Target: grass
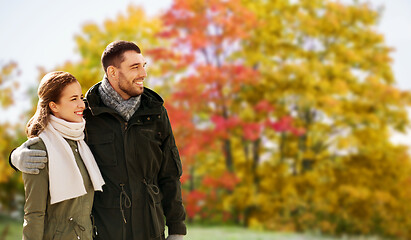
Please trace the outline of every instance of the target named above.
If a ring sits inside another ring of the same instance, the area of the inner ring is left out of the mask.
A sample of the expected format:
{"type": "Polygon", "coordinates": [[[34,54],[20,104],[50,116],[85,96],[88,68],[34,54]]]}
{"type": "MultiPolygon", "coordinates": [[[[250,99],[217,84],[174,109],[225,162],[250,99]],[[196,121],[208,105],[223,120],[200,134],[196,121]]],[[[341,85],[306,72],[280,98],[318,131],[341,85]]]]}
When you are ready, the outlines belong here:
{"type": "Polygon", "coordinates": [[[13,240],[22,239],[22,221],[13,219],[7,216],[0,215],[0,240],[13,240]]]}
{"type": "MultiPolygon", "coordinates": [[[[270,232],[257,231],[234,226],[212,226],[190,225],[188,228],[188,232],[185,239],[192,240],[211,240],[209,239],[218,240],[381,240],[381,238],[373,237],[347,237],[335,238],[309,234],[286,233],[270,232]]],[[[22,225],[22,221],[13,219],[9,217],[0,215],[0,240],[21,240],[22,225]]]]}
{"type": "MultiPolygon", "coordinates": [[[[282,233],[264,232],[251,230],[239,227],[229,226],[220,227],[216,226],[212,227],[192,226],[189,226],[188,229],[187,239],[200,240],[218,239],[231,240],[294,240],[309,240],[320,239],[317,237],[310,237],[306,235],[287,233],[282,233]]],[[[327,238],[320,238],[324,240],[327,238]]]]}
{"type": "Polygon", "coordinates": [[[207,240],[211,239],[216,240],[382,240],[381,238],[375,237],[349,237],[347,236],[338,238],[322,236],[313,234],[303,233],[305,234],[293,233],[275,232],[257,231],[235,226],[207,226],[207,227],[196,225],[188,226],[186,239],[193,240],[207,240]]]}

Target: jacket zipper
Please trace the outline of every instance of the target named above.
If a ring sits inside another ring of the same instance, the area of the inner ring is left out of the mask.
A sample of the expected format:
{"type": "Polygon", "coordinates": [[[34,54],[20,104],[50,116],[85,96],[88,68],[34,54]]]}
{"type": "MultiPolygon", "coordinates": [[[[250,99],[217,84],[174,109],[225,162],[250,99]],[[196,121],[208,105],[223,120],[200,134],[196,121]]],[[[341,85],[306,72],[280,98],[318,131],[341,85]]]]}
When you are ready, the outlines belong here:
{"type": "Polygon", "coordinates": [[[92,226],[92,230],[93,236],[92,234],[93,239],[96,238],[97,234],[98,235],[97,229],[97,225],[96,227],[94,217],[91,213],[90,218],[91,216],[92,226]]]}
{"type": "MultiPolygon", "coordinates": [[[[121,195],[123,194],[123,190],[125,193],[123,186],[124,188],[124,183],[121,183],[120,186],[122,188],[122,192],[120,194],[120,210],[122,214],[123,219],[122,228],[122,239],[124,240],[128,239],[127,238],[126,234],[127,230],[126,226],[127,222],[125,218],[124,211],[122,208],[121,195]]],[[[122,126],[123,131],[122,132],[123,136],[124,152],[126,152],[126,148],[125,150],[126,144],[126,131],[128,127],[128,122],[124,121],[119,115],[115,114],[112,115],[119,121],[119,122],[122,126]],[[124,126],[123,124],[124,122],[124,126]]],[[[128,197],[126,193],[125,196],[127,196],[129,203],[130,201],[130,205],[129,208],[131,205],[131,201],[129,197],[128,197]]],[[[127,160],[125,161],[127,162],[127,160]]],[[[127,163],[125,164],[127,165],[127,163]]]]}

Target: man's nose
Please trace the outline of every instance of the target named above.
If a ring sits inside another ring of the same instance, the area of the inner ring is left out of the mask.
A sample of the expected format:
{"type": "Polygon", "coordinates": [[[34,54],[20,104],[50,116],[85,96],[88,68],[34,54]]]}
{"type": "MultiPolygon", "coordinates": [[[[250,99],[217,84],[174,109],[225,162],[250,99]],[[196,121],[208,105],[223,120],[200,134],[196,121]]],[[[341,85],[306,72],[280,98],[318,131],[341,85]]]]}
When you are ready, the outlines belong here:
{"type": "Polygon", "coordinates": [[[141,77],[147,77],[147,73],[145,68],[142,68],[141,77]]]}

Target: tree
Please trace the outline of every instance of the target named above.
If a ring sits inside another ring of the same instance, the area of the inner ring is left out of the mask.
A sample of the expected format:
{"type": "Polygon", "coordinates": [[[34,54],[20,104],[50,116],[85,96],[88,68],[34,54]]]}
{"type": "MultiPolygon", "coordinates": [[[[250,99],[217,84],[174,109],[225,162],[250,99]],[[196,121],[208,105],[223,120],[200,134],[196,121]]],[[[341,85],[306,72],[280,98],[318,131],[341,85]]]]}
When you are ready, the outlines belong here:
{"type": "Polygon", "coordinates": [[[390,49],[374,28],[379,15],[370,5],[357,2],[346,4],[328,0],[300,1],[275,0],[271,1],[209,0],[176,0],[161,19],[147,17],[141,9],[131,6],[126,14],[105,22],[102,26],[89,23],[76,38],[77,48],[81,56],[80,62],[65,64],[58,68],[73,73],[79,80],[85,90],[101,79],[100,55],[106,44],[117,39],[131,40],[142,46],[143,53],[149,60],[155,62],[149,70],[149,78],[165,99],[183,164],[184,201],[190,219],[222,222],[227,220],[258,228],[299,231],[316,230],[328,233],[375,234],[410,238],[410,221],[407,217],[411,212],[408,202],[411,200],[410,183],[411,170],[407,150],[404,146],[393,146],[389,140],[391,128],[402,132],[409,125],[405,109],[410,103],[409,93],[395,88],[391,68],[390,49]]]}
{"type": "Polygon", "coordinates": [[[259,185],[258,168],[263,130],[282,126],[284,132],[297,131],[290,117],[274,121],[267,114],[273,111],[273,106],[262,98],[246,99],[245,97],[261,79],[255,66],[247,66],[241,54],[244,50],[241,45],[244,40],[250,37],[250,33],[257,24],[256,15],[239,1],[198,1],[183,0],[175,2],[163,17],[165,29],[159,36],[173,41],[172,48],[162,48],[151,51],[156,60],[167,61],[168,66],[173,60],[175,68],[165,68],[176,77],[174,81],[175,86],[169,99],[170,115],[184,115],[184,125],[173,125],[179,143],[183,142],[181,152],[185,160],[186,173],[189,180],[187,209],[194,209],[195,213],[188,213],[193,218],[197,212],[204,218],[230,219],[237,222],[243,213],[247,214],[254,205],[253,196],[259,185]],[[241,198],[242,205],[238,204],[230,205],[230,196],[244,196],[243,189],[255,189],[248,192],[247,199],[241,198]],[[197,204],[205,202],[216,211],[202,210],[197,204]],[[203,201],[189,201],[193,198],[196,199],[203,196],[203,201]],[[253,115],[257,110],[259,115],[253,115]]]}
{"type": "MultiPolygon", "coordinates": [[[[401,207],[410,197],[407,191],[402,193],[397,190],[409,187],[409,157],[403,147],[395,147],[389,142],[390,128],[403,132],[408,123],[406,108],[410,103],[409,93],[395,88],[391,67],[390,48],[385,45],[383,36],[374,30],[379,14],[370,5],[361,3],[344,4],[334,1],[284,1],[202,1],[176,0],[163,19],[167,28],[160,36],[174,40],[173,49],[158,50],[159,59],[173,60],[178,67],[171,101],[175,111],[180,111],[188,125],[180,125],[188,144],[183,146],[198,151],[189,155],[192,159],[188,165],[190,191],[194,192],[194,199],[202,197],[216,209],[233,213],[240,211],[245,224],[275,229],[303,230],[319,229],[325,232],[372,233],[406,236],[407,222],[401,221],[400,212],[409,211],[401,207]],[[217,191],[225,188],[220,180],[227,172],[240,181],[223,193],[217,191]],[[348,192],[353,196],[365,191],[370,193],[355,205],[343,204],[348,192]],[[394,220],[378,213],[391,208],[394,204],[399,217],[394,220]],[[393,169],[402,165],[402,171],[392,171],[389,180],[380,169],[393,169]],[[368,208],[376,200],[385,202],[377,208],[368,208]],[[339,205],[351,209],[339,212],[339,205]],[[383,184],[393,178],[396,184],[383,184]],[[216,193],[222,199],[212,201],[216,193]],[[366,214],[355,209],[368,209],[366,214]]],[[[192,208],[205,217],[198,206],[192,208]]]]}
{"type": "MultiPolygon", "coordinates": [[[[8,157],[12,149],[20,143],[21,143],[24,135],[21,124],[19,123],[14,123],[4,122],[0,124],[0,209],[4,212],[11,212],[21,208],[22,203],[16,200],[19,198],[17,196],[22,194],[23,190],[20,174],[16,173],[9,165],[8,157]]],[[[1,66],[0,71],[0,109],[7,109],[15,104],[14,100],[13,93],[19,86],[17,82],[17,78],[19,74],[17,63],[11,61],[1,66]]]]}
{"type": "Polygon", "coordinates": [[[16,90],[19,86],[17,80],[16,82],[16,78],[19,73],[17,69],[17,63],[16,63],[12,61],[11,62],[4,64],[1,66],[0,77],[0,107],[5,108],[7,108],[11,106],[14,102],[13,94],[13,90],[16,90]]]}
{"type": "Polygon", "coordinates": [[[114,19],[106,19],[103,24],[93,23],[89,23],[84,25],[81,33],[75,35],[76,46],[76,50],[80,55],[80,60],[77,62],[67,62],[60,66],[56,67],[56,70],[62,70],[70,72],[78,79],[82,86],[83,91],[86,92],[89,88],[102,79],[104,75],[104,71],[101,65],[101,55],[106,46],[111,42],[117,40],[125,40],[135,42],[142,50],[143,55],[148,57],[148,65],[152,73],[158,71],[154,65],[152,67],[149,60],[150,56],[146,56],[146,52],[150,49],[163,43],[154,37],[161,27],[161,21],[156,17],[148,17],[141,7],[130,5],[127,9],[126,14],[120,14],[114,19]]]}
{"type": "Polygon", "coordinates": [[[249,98],[257,98],[261,96],[276,107],[276,117],[294,116],[298,125],[304,128],[304,133],[297,136],[285,136],[279,133],[269,139],[280,149],[279,154],[274,154],[262,166],[264,176],[272,175],[276,177],[265,178],[264,190],[260,197],[260,205],[264,206],[264,202],[271,202],[273,207],[262,207],[253,213],[254,223],[278,228],[278,222],[292,229],[301,230],[319,228],[326,232],[373,233],[408,236],[409,222],[403,221],[401,212],[409,212],[403,207],[410,197],[409,192],[397,190],[409,188],[410,167],[408,155],[403,147],[395,147],[389,142],[390,130],[404,131],[408,123],[406,108],[410,103],[410,93],[395,88],[395,82],[391,69],[390,48],[386,46],[383,36],[374,29],[380,14],[370,5],[356,1],[351,4],[344,4],[337,1],[288,1],[278,0],[274,1],[244,1],[255,13],[260,21],[259,27],[255,28],[251,38],[244,41],[245,57],[249,65],[256,66],[265,80],[260,81],[249,98]],[[394,219],[383,214],[389,209],[398,213],[394,219]],[[401,166],[401,170],[391,170],[401,166]]]}

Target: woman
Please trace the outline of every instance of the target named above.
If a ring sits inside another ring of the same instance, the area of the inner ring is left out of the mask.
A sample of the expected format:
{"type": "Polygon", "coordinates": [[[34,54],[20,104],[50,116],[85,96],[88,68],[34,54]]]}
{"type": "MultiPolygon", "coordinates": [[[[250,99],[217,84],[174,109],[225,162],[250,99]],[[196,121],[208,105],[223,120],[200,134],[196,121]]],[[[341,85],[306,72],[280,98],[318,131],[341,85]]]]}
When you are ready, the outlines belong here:
{"type": "Polygon", "coordinates": [[[69,239],[92,239],[92,222],[90,217],[94,195],[94,191],[102,191],[103,179],[91,151],[83,140],[84,134],[85,121],[82,116],[85,106],[80,84],[74,76],[69,73],[59,71],[46,74],[41,81],[38,91],[39,100],[36,112],[26,126],[27,137],[40,137],[41,141],[31,147],[35,149],[46,150],[48,157],[48,165],[37,175],[23,174],[23,178],[25,190],[25,197],[23,233],[23,239],[69,239]]]}

